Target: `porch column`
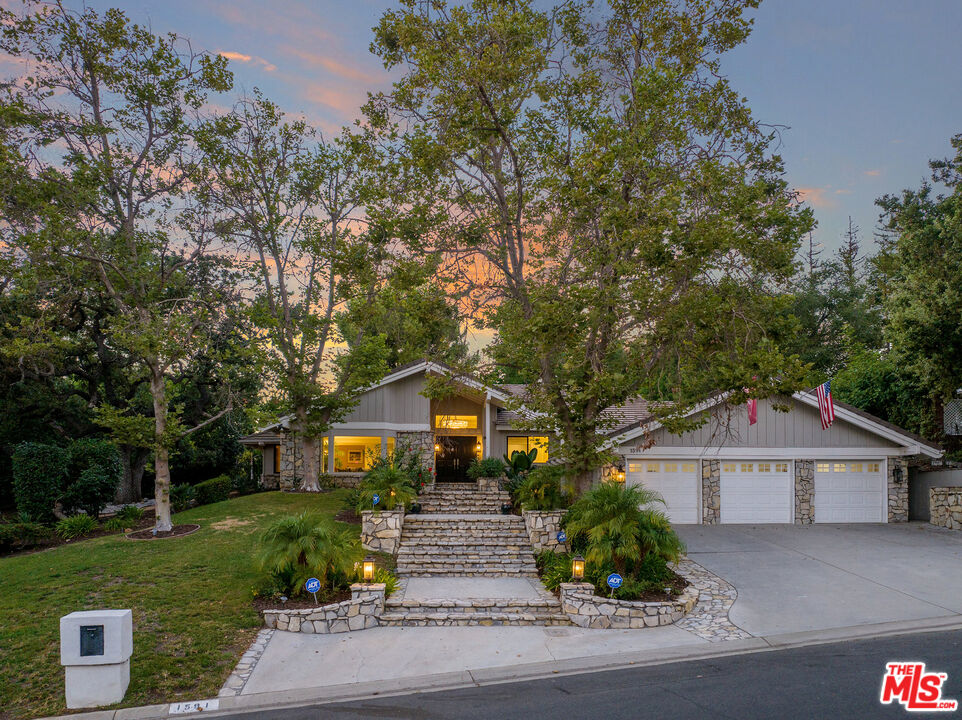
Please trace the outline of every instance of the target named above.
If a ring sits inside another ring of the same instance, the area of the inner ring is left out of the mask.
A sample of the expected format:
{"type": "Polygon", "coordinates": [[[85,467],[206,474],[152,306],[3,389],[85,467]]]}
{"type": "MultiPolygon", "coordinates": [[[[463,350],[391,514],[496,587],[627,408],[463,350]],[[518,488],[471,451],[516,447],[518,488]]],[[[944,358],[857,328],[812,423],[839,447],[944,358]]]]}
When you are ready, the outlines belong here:
{"type": "Polygon", "coordinates": [[[484,426],[482,430],[482,439],[483,453],[482,457],[486,458],[490,457],[489,437],[490,429],[490,393],[485,393],[484,412],[484,426]]]}
{"type": "Polygon", "coordinates": [[[381,458],[387,458],[387,445],[386,440],[388,436],[386,432],[382,429],[380,436],[380,454],[381,458]]]}
{"type": "Polygon", "coordinates": [[[330,430],[327,436],[328,440],[328,447],[327,470],[327,474],[333,474],[335,465],[334,462],[334,432],[330,430]]]}

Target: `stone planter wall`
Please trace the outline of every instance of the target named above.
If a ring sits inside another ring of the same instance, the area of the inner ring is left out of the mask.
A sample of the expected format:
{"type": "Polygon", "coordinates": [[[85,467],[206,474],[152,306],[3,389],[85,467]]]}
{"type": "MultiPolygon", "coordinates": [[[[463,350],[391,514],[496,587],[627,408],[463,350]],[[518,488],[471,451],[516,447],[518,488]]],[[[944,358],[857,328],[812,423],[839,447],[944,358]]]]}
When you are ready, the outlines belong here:
{"type": "Polygon", "coordinates": [[[702,524],[711,525],[720,523],[720,461],[716,459],[702,460],[702,524]]]}
{"type": "Polygon", "coordinates": [[[404,517],[404,509],[399,510],[374,512],[375,511],[365,511],[361,512],[362,520],[362,528],[361,537],[362,545],[365,549],[396,554],[400,543],[404,517]]]}
{"type": "Polygon", "coordinates": [[[535,511],[523,510],[522,514],[529,539],[536,555],[547,548],[555,552],[566,552],[567,546],[557,541],[557,534],[561,528],[560,523],[566,512],[565,510],[549,511],[535,511]]]}
{"type": "Polygon", "coordinates": [[[573,623],[581,627],[596,629],[637,629],[671,624],[679,620],[694,607],[697,600],[697,592],[690,586],[675,600],[668,602],[625,601],[594,596],[594,587],[589,583],[565,583],[560,586],[561,600],[563,611],[573,623]]]}
{"type": "Polygon", "coordinates": [[[888,522],[908,522],[909,506],[908,473],[907,461],[900,457],[889,457],[887,464],[888,469],[887,478],[888,502],[888,522]],[[899,484],[894,481],[894,470],[897,465],[901,465],[902,473],[902,480],[899,484]]]}
{"type": "Polygon", "coordinates": [[[815,460],[795,460],[795,524],[803,525],[814,523],[814,482],[815,460]]]}
{"type": "Polygon", "coordinates": [[[962,487],[938,487],[930,489],[930,524],[954,530],[962,530],[962,487]]]}
{"type": "Polygon", "coordinates": [[[310,634],[326,634],[347,632],[377,627],[384,610],[385,584],[355,584],[351,586],[352,599],[311,609],[282,610],[263,610],[265,626],[273,629],[310,634]]]}
{"type": "Polygon", "coordinates": [[[500,489],[501,478],[497,477],[479,477],[477,480],[477,488],[479,492],[498,492],[500,489]]]}

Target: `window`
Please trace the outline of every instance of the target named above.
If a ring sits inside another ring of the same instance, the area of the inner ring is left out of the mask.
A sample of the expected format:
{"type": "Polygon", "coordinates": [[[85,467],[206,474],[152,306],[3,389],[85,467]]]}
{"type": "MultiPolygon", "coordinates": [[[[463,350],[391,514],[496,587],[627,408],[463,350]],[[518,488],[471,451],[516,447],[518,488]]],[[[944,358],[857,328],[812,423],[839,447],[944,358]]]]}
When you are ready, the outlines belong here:
{"type": "Polygon", "coordinates": [[[758,467],[758,471],[761,472],[771,472],[771,464],[769,463],[759,463],[758,467]]]}
{"type": "Polygon", "coordinates": [[[274,445],[274,456],[273,473],[277,475],[280,471],[281,459],[281,449],[279,445],[274,445]]]}
{"type": "Polygon", "coordinates": [[[835,463],[834,466],[834,472],[841,473],[847,472],[846,471],[846,464],[844,463],[835,463]]]}
{"type": "Polygon", "coordinates": [[[788,472],[788,463],[776,463],[775,467],[776,469],[775,471],[779,473],[788,472]]]}
{"type": "Polygon", "coordinates": [[[642,468],[641,463],[629,462],[628,467],[628,471],[633,473],[636,472],[640,472],[642,468]]]}
{"type": "Polygon", "coordinates": [[[868,466],[868,471],[871,472],[878,472],[880,468],[880,464],[878,463],[869,463],[868,466]]]}
{"type": "Polygon", "coordinates": [[[742,463],[741,466],[741,472],[745,473],[746,472],[753,472],[754,464],[752,463],[742,463]]]}
{"type": "Polygon", "coordinates": [[[476,415],[435,415],[435,427],[438,429],[476,429],[478,426],[478,419],[476,415]]]}
{"type": "Polygon", "coordinates": [[[380,456],[381,446],[381,437],[345,436],[334,436],[334,472],[358,472],[370,469],[374,459],[380,456]]]}
{"type": "Polygon", "coordinates": [[[507,454],[509,459],[514,451],[519,451],[525,453],[533,449],[537,449],[537,456],[535,460],[536,464],[544,463],[548,461],[548,438],[545,436],[513,436],[507,438],[507,454]]]}
{"type": "Polygon", "coordinates": [[[732,463],[727,463],[723,465],[723,471],[726,472],[736,472],[736,464],[732,463]]]}
{"type": "Polygon", "coordinates": [[[673,473],[677,472],[677,464],[675,463],[666,463],[665,466],[665,472],[668,472],[673,473]]]}
{"type": "Polygon", "coordinates": [[[683,463],[682,468],[683,472],[689,473],[695,471],[695,464],[693,463],[683,463]]]}
{"type": "Polygon", "coordinates": [[[853,472],[863,472],[863,463],[852,463],[850,466],[850,471],[853,472]]]}
{"type": "Polygon", "coordinates": [[[825,473],[830,472],[830,464],[825,462],[818,462],[816,468],[817,472],[821,472],[825,473]]]}
{"type": "Polygon", "coordinates": [[[649,462],[646,466],[646,472],[659,472],[660,468],[660,463],[654,462],[649,462]]]}

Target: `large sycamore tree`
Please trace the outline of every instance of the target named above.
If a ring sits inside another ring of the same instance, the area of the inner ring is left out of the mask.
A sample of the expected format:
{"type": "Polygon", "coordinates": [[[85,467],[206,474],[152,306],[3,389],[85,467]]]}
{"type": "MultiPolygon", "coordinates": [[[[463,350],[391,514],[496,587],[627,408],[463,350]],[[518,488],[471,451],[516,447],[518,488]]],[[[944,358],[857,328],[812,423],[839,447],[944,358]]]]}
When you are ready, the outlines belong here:
{"type": "Polygon", "coordinates": [[[9,237],[11,257],[36,278],[53,286],[88,283],[113,306],[104,336],[113,348],[129,357],[148,385],[152,408],[147,412],[131,415],[105,406],[100,419],[121,443],[148,447],[153,451],[157,531],[171,530],[169,452],[179,439],[219,418],[230,405],[226,395],[221,409],[187,428],[170,394],[172,381],[211,343],[210,330],[221,323],[225,310],[236,306],[230,270],[215,255],[206,221],[186,195],[197,164],[193,135],[208,93],[230,89],[231,78],[223,59],[194,51],[187,42],[173,35],[158,36],[130,22],[120,10],[74,12],[56,2],[37,4],[23,16],[0,9],[0,49],[23,60],[27,73],[4,88],[8,119],[20,127],[21,154],[31,175],[49,191],[50,201],[9,237]]]}
{"type": "Polygon", "coordinates": [[[658,377],[674,405],[660,410],[666,421],[681,429],[683,412],[707,392],[732,390],[732,401],[774,395],[798,388],[802,363],[779,352],[773,340],[784,328],[774,328],[781,302],[773,289],[792,274],[795,251],[813,221],[784,180],[781,160],[770,151],[775,135],[760,124],[722,74],[720,56],[747,39],[751,24],[744,14],[758,5],[757,0],[574,0],[551,7],[528,1],[475,0],[464,4],[402,0],[400,8],[383,14],[372,49],[401,76],[390,92],[373,97],[368,108],[372,121],[400,127],[403,152],[426,179],[447,220],[434,228],[433,247],[445,253],[480,321],[497,331],[490,355],[517,376],[530,380],[525,405],[534,411],[530,424],[558,438],[553,451],[583,480],[608,457],[599,436],[620,422],[604,410],[636,396],[658,377]]]}

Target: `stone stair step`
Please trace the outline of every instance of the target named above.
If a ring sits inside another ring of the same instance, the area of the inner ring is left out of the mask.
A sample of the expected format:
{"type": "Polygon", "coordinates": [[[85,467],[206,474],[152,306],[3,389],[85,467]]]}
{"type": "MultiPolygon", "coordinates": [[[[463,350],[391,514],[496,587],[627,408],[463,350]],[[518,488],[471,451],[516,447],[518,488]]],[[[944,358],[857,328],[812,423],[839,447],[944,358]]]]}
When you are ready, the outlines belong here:
{"type": "Polygon", "coordinates": [[[490,626],[513,625],[517,626],[530,625],[571,625],[570,620],[562,613],[543,614],[527,613],[479,613],[469,616],[446,613],[422,613],[386,612],[379,617],[380,625],[400,626],[490,626]]]}

